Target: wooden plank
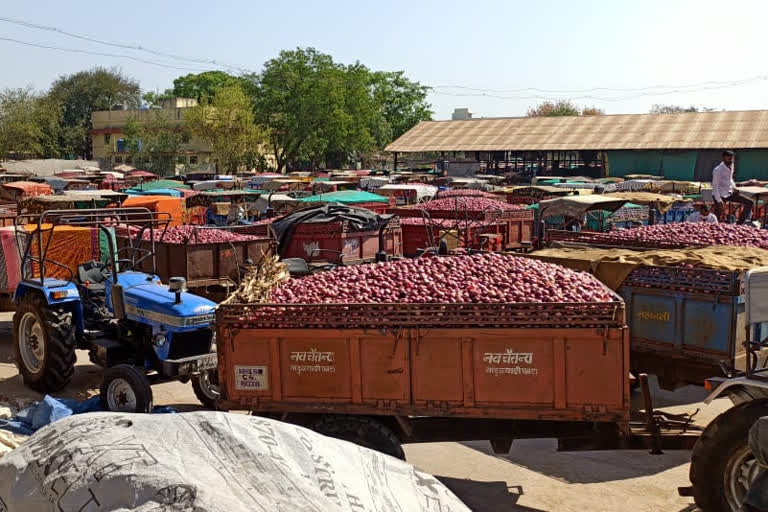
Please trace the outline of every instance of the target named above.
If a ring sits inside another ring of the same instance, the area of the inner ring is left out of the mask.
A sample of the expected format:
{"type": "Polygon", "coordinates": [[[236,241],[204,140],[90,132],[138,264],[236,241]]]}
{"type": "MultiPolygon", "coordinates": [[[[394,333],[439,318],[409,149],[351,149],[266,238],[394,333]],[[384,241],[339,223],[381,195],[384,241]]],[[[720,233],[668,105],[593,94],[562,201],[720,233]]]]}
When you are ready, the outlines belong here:
{"type": "Polygon", "coordinates": [[[473,360],[473,338],[462,338],[462,367],[463,395],[464,407],[470,408],[475,405],[474,392],[474,386],[475,378],[473,360]]]}
{"type": "Polygon", "coordinates": [[[567,402],[566,361],[566,341],[564,337],[554,337],[553,342],[554,376],[554,405],[555,409],[565,409],[567,402]]]}
{"type": "Polygon", "coordinates": [[[353,336],[346,339],[349,345],[350,369],[351,369],[350,376],[351,380],[352,402],[357,404],[362,403],[362,380],[360,348],[360,336],[353,336]]]}

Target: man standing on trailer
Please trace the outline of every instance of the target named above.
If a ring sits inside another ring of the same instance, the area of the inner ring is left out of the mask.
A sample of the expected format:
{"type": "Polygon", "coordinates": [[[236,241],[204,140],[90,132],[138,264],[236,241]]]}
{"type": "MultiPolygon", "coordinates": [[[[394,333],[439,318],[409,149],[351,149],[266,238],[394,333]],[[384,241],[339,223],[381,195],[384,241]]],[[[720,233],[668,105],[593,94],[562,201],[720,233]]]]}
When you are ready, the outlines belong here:
{"type": "Polygon", "coordinates": [[[738,203],[743,206],[741,215],[739,219],[739,224],[743,224],[751,218],[751,213],[753,205],[752,201],[740,195],[736,189],[733,178],[734,174],[734,151],[727,150],[722,152],[722,162],[713,169],[712,184],[712,193],[715,204],[715,214],[720,219],[724,210],[723,206],[725,201],[738,203]]]}

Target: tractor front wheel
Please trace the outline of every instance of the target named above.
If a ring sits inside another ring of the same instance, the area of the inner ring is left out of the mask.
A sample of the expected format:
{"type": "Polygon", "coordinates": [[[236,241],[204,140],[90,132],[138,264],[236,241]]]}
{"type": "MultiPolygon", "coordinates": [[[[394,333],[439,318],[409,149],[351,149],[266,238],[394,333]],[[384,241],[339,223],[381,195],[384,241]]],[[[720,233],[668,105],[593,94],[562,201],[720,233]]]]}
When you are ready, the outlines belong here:
{"type": "Polygon", "coordinates": [[[192,376],[192,386],[196,396],[203,406],[209,409],[216,409],[216,402],[219,397],[219,386],[218,371],[214,369],[192,376]]]}
{"type": "Polygon", "coordinates": [[[143,413],[150,413],[153,409],[153,396],[150,384],[144,371],[138,367],[126,364],[120,364],[105,370],[100,396],[101,405],[104,410],[116,412],[143,413]]]}
{"type": "Polygon", "coordinates": [[[749,446],[748,437],[750,428],[760,417],[768,416],[768,400],[755,400],[737,405],[721,414],[710,423],[699,438],[693,448],[691,458],[690,476],[696,505],[704,512],[734,512],[742,510],[743,502],[752,483],[762,471],[749,446]]]}
{"type": "Polygon", "coordinates": [[[13,320],[15,362],[26,385],[35,390],[45,393],[55,392],[63,388],[73,377],[76,358],[75,351],[76,345],[71,313],[60,307],[51,308],[41,296],[30,292],[19,302],[13,320]]]}

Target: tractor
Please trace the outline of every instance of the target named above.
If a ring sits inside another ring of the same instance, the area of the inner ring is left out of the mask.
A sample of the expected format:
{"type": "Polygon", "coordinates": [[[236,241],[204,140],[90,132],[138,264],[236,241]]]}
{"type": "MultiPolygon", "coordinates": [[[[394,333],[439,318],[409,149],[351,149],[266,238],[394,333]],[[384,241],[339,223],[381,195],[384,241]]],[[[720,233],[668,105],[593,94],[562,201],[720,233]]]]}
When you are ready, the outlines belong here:
{"type": "Polygon", "coordinates": [[[26,385],[38,391],[48,393],[62,389],[73,378],[77,349],[88,350],[91,362],[105,368],[100,393],[101,406],[106,410],[125,412],[151,412],[153,408],[151,384],[176,380],[192,383],[197,396],[205,406],[214,407],[218,395],[213,321],[216,304],[186,291],[185,278],[173,277],[164,285],[155,273],[155,240],[162,237],[170,222],[170,216],[143,208],[110,208],[104,209],[52,210],[41,214],[18,216],[17,226],[26,225],[26,240],[20,242],[21,260],[21,280],[15,292],[16,309],[13,321],[14,348],[16,363],[26,385]],[[107,240],[108,254],[97,259],[66,265],[48,258],[55,233],[68,227],[87,227],[107,240]],[[129,237],[130,243],[118,250],[113,240],[116,232],[129,237]],[[138,268],[147,268],[150,261],[152,272],[141,272],[138,268]]]}

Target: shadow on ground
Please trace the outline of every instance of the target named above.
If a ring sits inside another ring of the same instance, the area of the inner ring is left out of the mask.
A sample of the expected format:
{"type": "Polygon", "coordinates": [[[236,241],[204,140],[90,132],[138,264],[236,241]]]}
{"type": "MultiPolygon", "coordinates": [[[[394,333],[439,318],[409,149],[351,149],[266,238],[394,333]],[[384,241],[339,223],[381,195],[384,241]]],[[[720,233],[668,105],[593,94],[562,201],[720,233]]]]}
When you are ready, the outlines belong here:
{"type": "Polygon", "coordinates": [[[435,476],[471,509],[475,511],[492,512],[539,512],[543,509],[534,508],[518,505],[518,501],[524,494],[522,486],[510,485],[503,481],[479,481],[446,477],[437,475],[435,476]]]}
{"type": "Polygon", "coordinates": [[[556,451],[556,440],[550,439],[515,440],[508,455],[494,455],[487,441],[477,441],[461,442],[462,445],[537,473],[561,480],[566,483],[575,483],[586,484],[630,479],[656,474],[690,462],[690,452],[686,450],[667,451],[661,455],[651,455],[646,451],[640,450],[633,452],[634,456],[628,459],[626,451],[613,450],[609,451],[561,452],[556,451]]]}

